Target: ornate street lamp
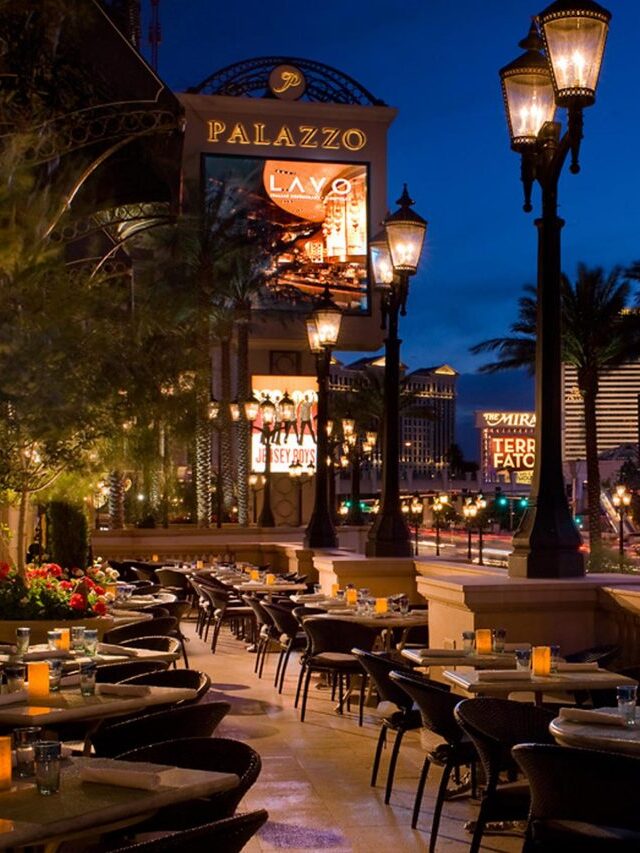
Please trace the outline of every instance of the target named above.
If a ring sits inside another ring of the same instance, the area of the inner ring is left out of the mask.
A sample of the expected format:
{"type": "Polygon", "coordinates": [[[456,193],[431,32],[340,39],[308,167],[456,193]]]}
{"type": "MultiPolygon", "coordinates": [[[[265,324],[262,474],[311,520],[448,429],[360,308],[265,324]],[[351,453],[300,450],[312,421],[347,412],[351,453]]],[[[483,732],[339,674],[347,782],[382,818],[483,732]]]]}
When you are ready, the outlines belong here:
{"type": "Polygon", "coordinates": [[[265,479],[264,475],[252,472],[247,479],[252,492],[253,504],[253,523],[257,524],[257,492],[262,490],[261,486],[264,486],[265,479]]]}
{"type": "Polygon", "coordinates": [[[424,503],[419,494],[415,492],[410,501],[403,502],[400,509],[413,529],[414,535],[414,551],[416,557],[419,553],[419,533],[420,525],[423,521],[424,503]]]}
{"type": "Polygon", "coordinates": [[[410,277],[417,272],[428,223],[412,209],[413,203],[405,185],[402,195],[398,201],[399,209],[385,219],[383,232],[377,235],[370,245],[371,266],[375,285],[380,290],[382,324],[387,330],[385,345],[384,402],[382,465],[382,503],[369,534],[366,550],[367,556],[411,556],[412,550],[409,531],[401,509],[399,483],[399,397],[400,375],[400,340],[398,336],[398,314],[405,316],[410,277]]]}
{"type": "Polygon", "coordinates": [[[294,483],[297,491],[297,518],[296,527],[302,527],[302,502],[303,488],[306,483],[311,481],[315,472],[315,468],[312,463],[305,468],[297,459],[296,461],[290,464],[288,472],[294,483]]]}
{"type": "Polygon", "coordinates": [[[582,576],[585,570],[580,538],[566,497],[562,467],[561,438],[562,433],[561,338],[561,230],[564,224],[557,214],[559,178],[567,156],[571,155],[570,172],[579,172],[579,153],[583,130],[583,108],[593,105],[611,14],[593,0],[557,0],[541,13],[520,45],[526,52],[500,71],[512,149],[522,156],[521,174],[524,190],[524,211],[532,211],[531,197],[534,181],[540,185],[542,196],[542,215],[535,223],[538,230],[538,261],[536,351],[536,458],[529,506],[514,536],[514,547],[509,559],[510,576],[543,578],[582,576]],[[556,107],[567,108],[567,128],[564,135],[554,117],[556,107]]]}
{"type": "Polygon", "coordinates": [[[446,494],[436,495],[433,501],[432,508],[436,533],[436,556],[440,556],[440,518],[441,514],[445,509],[448,504],[448,497],[446,494]]]}
{"type": "Polygon", "coordinates": [[[216,398],[212,396],[207,405],[207,417],[216,431],[217,435],[217,456],[216,511],[216,525],[217,529],[221,529],[222,525],[223,503],[222,474],[222,433],[223,425],[220,421],[221,408],[220,403],[216,398]]]}
{"type": "Polygon", "coordinates": [[[340,309],[332,300],[327,286],[322,296],[318,301],[307,322],[307,329],[309,345],[316,358],[316,367],[318,390],[317,423],[317,463],[315,481],[314,507],[305,535],[305,546],[313,548],[328,548],[337,547],[337,538],[329,506],[328,491],[328,464],[329,446],[327,425],[328,421],[328,382],[332,349],[336,346],[339,336],[342,314],[340,309]]]}
{"type": "Polygon", "coordinates": [[[363,459],[374,452],[377,434],[374,430],[366,431],[364,439],[357,431],[355,419],[348,417],[342,419],[342,434],[345,440],[343,446],[344,455],[340,459],[345,468],[351,466],[351,491],[348,511],[344,516],[343,523],[349,525],[355,525],[359,526],[365,524],[365,518],[361,505],[361,468],[363,459]]]}
{"type": "Polygon", "coordinates": [[[612,501],[618,513],[619,519],[619,548],[620,564],[622,564],[624,556],[624,518],[631,503],[632,497],[631,493],[627,491],[626,487],[622,483],[616,487],[616,491],[612,497],[612,501]]]}
{"type": "Polygon", "coordinates": [[[478,561],[479,565],[484,565],[483,560],[483,540],[484,518],[482,514],[486,508],[487,503],[483,496],[479,495],[475,500],[468,499],[463,508],[463,515],[466,521],[468,530],[468,536],[467,557],[470,563],[472,559],[471,540],[472,528],[477,518],[478,530],[478,561]]]}

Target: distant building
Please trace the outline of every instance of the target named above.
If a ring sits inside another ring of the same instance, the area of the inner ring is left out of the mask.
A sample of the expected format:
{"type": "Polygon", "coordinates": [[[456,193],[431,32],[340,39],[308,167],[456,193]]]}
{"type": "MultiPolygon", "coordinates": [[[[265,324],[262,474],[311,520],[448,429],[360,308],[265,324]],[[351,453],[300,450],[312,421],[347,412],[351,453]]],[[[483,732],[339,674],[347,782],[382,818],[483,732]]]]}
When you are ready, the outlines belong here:
{"type": "MultiPolygon", "coordinates": [[[[409,476],[420,479],[439,478],[447,467],[447,454],[455,439],[456,384],[459,373],[446,364],[416,370],[408,373],[405,364],[401,368],[406,388],[415,394],[414,414],[400,417],[400,462],[409,476]],[[415,408],[427,410],[431,416],[420,417],[415,408]]],[[[385,361],[384,356],[358,359],[347,366],[336,362],[331,366],[330,385],[332,391],[347,391],[353,387],[367,370],[378,374],[382,383],[385,361]]]]}
{"type": "MultiPolygon", "coordinates": [[[[597,404],[598,449],[601,454],[625,444],[635,444],[638,440],[638,400],[640,392],[640,361],[619,366],[601,375],[597,404]]],[[[567,462],[585,459],[584,410],[582,398],[578,389],[576,369],[570,365],[563,365],[563,410],[564,418],[563,441],[563,457],[567,462]]]]}

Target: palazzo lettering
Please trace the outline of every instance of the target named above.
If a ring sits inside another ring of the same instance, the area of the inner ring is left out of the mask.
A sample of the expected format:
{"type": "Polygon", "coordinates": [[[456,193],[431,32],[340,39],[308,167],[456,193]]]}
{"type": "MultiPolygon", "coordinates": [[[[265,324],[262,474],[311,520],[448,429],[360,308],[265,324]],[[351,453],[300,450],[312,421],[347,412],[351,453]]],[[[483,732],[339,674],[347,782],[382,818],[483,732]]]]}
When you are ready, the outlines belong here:
{"type": "Polygon", "coordinates": [[[364,131],[358,128],[341,129],[336,127],[304,125],[293,127],[283,124],[278,127],[275,133],[268,130],[266,124],[262,122],[247,123],[237,122],[233,124],[217,119],[209,119],[207,123],[208,131],[207,141],[211,143],[223,143],[244,146],[248,145],[311,149],[360,151],[367,143],[367,137],[364,131]]]}

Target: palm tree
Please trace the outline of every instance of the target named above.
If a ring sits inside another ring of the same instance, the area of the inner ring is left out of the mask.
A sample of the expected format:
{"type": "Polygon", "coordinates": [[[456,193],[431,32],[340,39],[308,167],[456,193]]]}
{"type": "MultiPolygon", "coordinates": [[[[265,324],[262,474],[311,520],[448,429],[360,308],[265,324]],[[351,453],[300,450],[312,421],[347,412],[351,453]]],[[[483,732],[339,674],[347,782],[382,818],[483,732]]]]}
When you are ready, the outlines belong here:
{"type": "MultiPolygon", "coordinates": [[[[609,370],[640,356],[640,315],[627,310],[631,294],[629,275],[624,276],[618,267],[606,274],[601,267],[591,268],[579,263],[576,280],[572,283],[564,273],[561,278],[563,363],[575,366],[579,391],[583,399],[589,528],[591,547],[595,551],[601,544],[600,513],[600,485],[596,409],[600,377],[609,370]]],[[[525,295],[519,299],[518,318],[510,328],[511,336],[484,341],[471,348],[472,353],[497,353],[500,360],[484,364],[479,371],[486,373],[525,368],[532,375],[534,371],[537,302],[535,287],[528,285],[524,287],[525,295]]]]}

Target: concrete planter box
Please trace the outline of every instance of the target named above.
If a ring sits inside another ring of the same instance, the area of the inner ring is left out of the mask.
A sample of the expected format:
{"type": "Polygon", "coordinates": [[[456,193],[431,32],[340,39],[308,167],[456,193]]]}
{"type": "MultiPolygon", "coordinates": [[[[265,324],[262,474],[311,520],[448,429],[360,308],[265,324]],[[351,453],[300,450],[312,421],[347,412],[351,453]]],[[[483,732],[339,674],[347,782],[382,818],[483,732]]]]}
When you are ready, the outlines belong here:
{"type": "Polygon", "coordinates": [[[70,620],[50,620],[46,619],[38,620],[0,620],[0,643],[14,643],[16,638],[16,628],[21,627],[30,627],[31,631],[30,644],[47,643],[47,631],[62,627],[83,626],[90,628],[97,629],[99,639],[114,626],[114,621],[112,617],[94,617],[89,618],[70,620]]]}

